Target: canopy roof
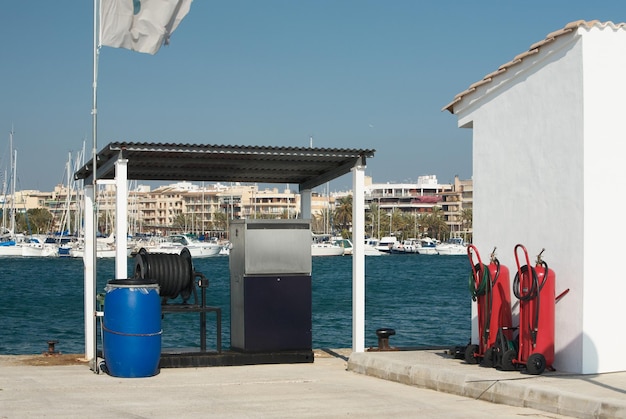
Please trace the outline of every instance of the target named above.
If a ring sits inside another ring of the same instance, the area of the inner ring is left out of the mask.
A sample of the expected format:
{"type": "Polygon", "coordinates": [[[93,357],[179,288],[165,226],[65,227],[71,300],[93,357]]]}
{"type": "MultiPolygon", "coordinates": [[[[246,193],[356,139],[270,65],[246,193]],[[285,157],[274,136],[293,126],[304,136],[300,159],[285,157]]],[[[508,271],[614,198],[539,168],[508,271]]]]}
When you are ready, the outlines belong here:
{"type": "MultiPolygon", "coordinates": [[[[115,179],[115,163],[120,157],[128,160],[128,169],[127,178],[131,180],[202,181],[229,182],[286,183],[299,185],[300,190],[310,189],[348,173],[357,164],[365,165],[367,157],[374,157],[374,150],[290,147],[275,147],[157,143],[111,142],[97,154],[97,179],[115,179]]],[[[93,159],[73,174],[75,179],[93,179],[93,159]]]]}

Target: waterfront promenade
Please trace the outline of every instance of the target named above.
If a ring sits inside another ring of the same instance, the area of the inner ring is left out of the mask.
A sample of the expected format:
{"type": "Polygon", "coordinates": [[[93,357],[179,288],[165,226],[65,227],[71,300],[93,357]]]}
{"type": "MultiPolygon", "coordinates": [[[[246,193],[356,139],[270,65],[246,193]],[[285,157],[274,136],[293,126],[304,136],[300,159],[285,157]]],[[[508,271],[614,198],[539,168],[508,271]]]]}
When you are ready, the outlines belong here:
{"type": "Polygon", "coordinates": [[[467,364],[448,355],[442,350],[351,353],[347,350],[315,350],[315,363],[221,367],[162,369],[156,377],[127,379],[94,374],[80,358],[64,355],[64,359],[74,362],[57,362],[54,357],[34,356],[0,356],[0,418],[49,417],[79,418],[160,417],[230,417],[239,418],[262,417],[359,417],[482,418],[486,417],[511,418],[527,417],[548,418],[576,417],[587,418],[626,418],[626,373],[605,374],[590,376],[569,375],[552,372],[539,376],[528,376],[515,372],[503,372],[467,364]]]}

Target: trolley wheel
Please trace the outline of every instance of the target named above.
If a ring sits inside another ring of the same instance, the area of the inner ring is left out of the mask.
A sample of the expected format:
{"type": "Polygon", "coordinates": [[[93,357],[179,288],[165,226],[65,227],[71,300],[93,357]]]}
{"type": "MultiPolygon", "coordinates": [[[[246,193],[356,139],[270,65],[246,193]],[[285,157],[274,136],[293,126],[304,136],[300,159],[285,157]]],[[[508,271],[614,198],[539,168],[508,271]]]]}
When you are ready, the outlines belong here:
{"type": "Polygon", "coordinates": [[[534,353],[529,356],[526,364],[526,368],[528,373],[534,375],[538,375],[543,373],[546,367],[546,359],[542,354],[538,353],[534,353]]]}
{"type": "Polygon", "coordinates": [[[494,352],[495,354],[494,348],[488,348],[485,352],[485,353],[480,364],[480,366],[485,367],[493,367],[494,365],[494,352]]]}
{"type": "Polygon", "coordinates": [[[466,347],[465,352],[465,361],[469,364],[477,364],[478,360],[475,355],[478,351],[479,349],[478,345],[473,345],[471,344],[466,347]]]}
{"type": "Polygon", "coordinates": [[[502,356],[502,364],[501,369],[504,371],[514,371],[516,368],[514,362],[515,358],[516,360],[517,355],[516,351],[513,349],[509,349],[504,352],[502,356]]]}

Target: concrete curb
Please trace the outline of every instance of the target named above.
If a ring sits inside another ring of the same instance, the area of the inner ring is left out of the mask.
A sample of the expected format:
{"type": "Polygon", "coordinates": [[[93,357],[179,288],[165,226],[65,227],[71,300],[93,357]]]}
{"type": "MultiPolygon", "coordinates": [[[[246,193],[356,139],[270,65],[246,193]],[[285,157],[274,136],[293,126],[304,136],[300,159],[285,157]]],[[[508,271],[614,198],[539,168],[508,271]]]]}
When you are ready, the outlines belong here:
{"type": "Polygon", "coordinates": [[[520,407],[527,407],[552,413],[579,418],[626,418],[626,397],[622,393],[626,393],[626,389],[619,386],[612,389],[608,386],[586,381],[585,376],[550,373],[538,376],[523,375],[518,372],[505,372],[468,364],[450,357],[443,362],[442,351],[417,351],[413,352],[368,352],[351,354],[347,367],[350,371],[387,380],[490,402],[520,407]],[[596,394],[598,390],[606,390],[610,398],[603,394],[596,394]]]}

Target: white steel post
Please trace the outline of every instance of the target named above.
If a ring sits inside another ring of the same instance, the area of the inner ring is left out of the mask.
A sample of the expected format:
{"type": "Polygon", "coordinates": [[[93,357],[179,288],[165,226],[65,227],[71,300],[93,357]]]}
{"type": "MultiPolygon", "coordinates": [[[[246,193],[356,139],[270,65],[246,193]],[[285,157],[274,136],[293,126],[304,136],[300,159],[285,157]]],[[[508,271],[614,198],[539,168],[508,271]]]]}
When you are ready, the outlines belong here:
{"type": "Polygon", "coordinates": [[[94,217],[95,193],[93,183],[84,186],[84,254],[83,258],[84,266],[84,314],[85,336],[85,357],[95,372],[96,368],[96,350],[95,345],[96,327],[95,286],[96,288],[95,267],[95,254],[94,249],[95,239],[94,235],[95,223],[94,217]]]}
{"type": "Polygon", "coordinates": [[[353,282],[353,323],[352,348],[354,352],[364,352],[365,348],[365,254],[364,246],[365,210],[364,198],[365,184],[365,178],[364,174],[365,168],[361,161],[352,170],[353,174],[352,225],[353,258],[352,260],[353,282]]]}
{"type": "Polygon", "coordinates": [[[127,213],[128,207],[127,198],[128,194],[127,179],[127,169],[128,159],[119,158],[116,162],[115,174],[116,194],[116,209],[115,218],[116,226],[115,231],[116,249],[115,253],[116,257],[115,261],[116,279],[126,279],[128,276],[127,259],[127,240],[128,228],[127,213]]]}

